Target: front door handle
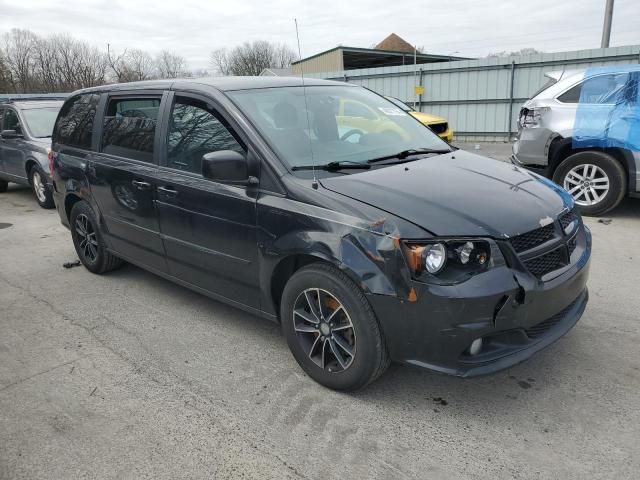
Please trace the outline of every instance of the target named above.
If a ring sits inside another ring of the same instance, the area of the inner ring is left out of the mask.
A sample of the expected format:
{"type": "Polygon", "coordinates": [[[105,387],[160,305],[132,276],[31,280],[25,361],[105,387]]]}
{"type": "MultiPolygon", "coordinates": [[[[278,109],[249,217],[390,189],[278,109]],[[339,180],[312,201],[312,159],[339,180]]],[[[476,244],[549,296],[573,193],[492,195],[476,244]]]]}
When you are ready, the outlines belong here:
{"type": "Polygon", "coordinates": [[[178,191],[174,189],[171,187],[158,187],[157,189],[160,194],[166,197],[170,198],[174,198],[178,195],[178,191]]]}
{"type": "Polygon", "coordinates": [[[151,184],[147,182],[134,180],[132,181],[132,185],[136,187],[139,190],[149,190],[151,186],[151,184]]]}

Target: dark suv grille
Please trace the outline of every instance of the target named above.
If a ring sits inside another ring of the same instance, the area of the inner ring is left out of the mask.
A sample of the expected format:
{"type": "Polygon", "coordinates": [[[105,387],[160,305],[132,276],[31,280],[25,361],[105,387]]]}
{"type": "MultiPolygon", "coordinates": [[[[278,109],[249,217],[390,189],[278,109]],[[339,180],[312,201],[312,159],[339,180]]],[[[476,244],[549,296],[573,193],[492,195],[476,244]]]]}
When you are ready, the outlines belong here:
{"type": "Polygon", "coordinates": [[[561,224],[563,230],[572,222],[578,218],[576,214],[573,210],[566,212],[559,217],[559,220],[561,224]]]}
{"type": "Polygon", "coordinates": [[[525,265],[530,272],[537,277],[541,277],[550,272],[558,269],[565,265],[563,251],[566,247],[564,245],[540,256],[524,262],[525,265]]]}
{"type": "Polygon", "coordinates": [[[554,237],[555,228],[553,223],[546,226],[517,236],[510,239],[511,244],[518,253],[529,250],[546,242],[554,237]]]}
{"type": "Polygon", "coordinates": [[[577,300],[574,300],[572,303],[560,312],[545,320],[525,330],[526,333],[529,338],[534,339],[542,336],[549,330],[563,319],[566,315],[574,306],[577,300]]]}

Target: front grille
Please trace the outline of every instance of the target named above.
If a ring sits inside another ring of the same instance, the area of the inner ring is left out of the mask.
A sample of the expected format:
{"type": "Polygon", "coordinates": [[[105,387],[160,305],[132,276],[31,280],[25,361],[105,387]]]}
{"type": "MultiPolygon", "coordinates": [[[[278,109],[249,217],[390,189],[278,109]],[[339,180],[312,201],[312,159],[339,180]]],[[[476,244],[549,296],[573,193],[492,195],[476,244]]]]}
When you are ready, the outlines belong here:
{"type": "Polygon", "coordinates": [[[546,242],[554,237],[555,230],[553,222],[545,227],[539,228],[517,236],[510,239],[511,244],[518,253],[529,250],[546,242]]]}
{"type": "Polygon", "coordinates": [[[577,235],[574,235],[569,241],[567,244],[569,255],[570,258],[572,254],[573,253],[577,246],[577,235]]]}
{"type": "Polygon", "coordinates": [[[542,336],[549,330],[563,319],[569,311],[573,308],[577,301],[577,298],[568,306],[560,312],[545,320],[525,330],[526,333],[529,338],[534,339],[542,336]]]}
{"type": "Polygon", "coordinates": [[[437,134],[439,134],[443,133],[447,130],[448,126],[449,125],[445,122],[446,123],[440,123],[428,124],[432,131],[433,131],[437,134]]]}
{"type": "Polygon", "coordinates": [[[563,231],[564,231],[569,224],[578,218],[576,213],[572,210],[570,210],[561,215],[559,218],[563,231]]]}
{"type": "Polygon", "coordinates": [[[550,272],[565,266],[563,250],[567,247],[563,246],[530,260],[525,261],[524,263],[528,270],[534,275],[538,277],[541,277],[550,272]]]}

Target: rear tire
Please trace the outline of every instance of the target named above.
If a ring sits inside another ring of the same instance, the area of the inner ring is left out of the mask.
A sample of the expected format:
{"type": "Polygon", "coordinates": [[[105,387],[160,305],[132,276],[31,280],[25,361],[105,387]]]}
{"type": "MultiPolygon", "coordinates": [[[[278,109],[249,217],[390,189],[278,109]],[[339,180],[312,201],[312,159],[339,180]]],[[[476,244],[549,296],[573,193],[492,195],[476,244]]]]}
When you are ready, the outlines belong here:
{"type": "Polygon", "coordinates": [[[563,161],[554,172],[553,180],[572,194],[580,213],[586,216],[597,216],[602,215],[616,207],[623,199],[627,190],[627,178],[625,170],[619,162],[609,154],[598,151],[585,151],[573,154],[563,161]],[[604,185],[608,185],[608,190],[605,191],[604,185]]]}
{"type": "Polygon", "coordinates": [[[297,271],[286,284],[281,301],[281,326],[293,356],[305,372],[318,383],[335,390],[352,391],[363,388],[384,373],[390,362],[383,334],[374,313],[363,292],[346,274],[331,266],[324,264],[312,264],[297,271]]]}
{"type": "Polygon", "coordinates": [[[0,193],[3,193],[7,191],[8,187],[8,182],[0,179],[0,193]]]}
{"type": "Polygon", "coordinates": [[[46,177],[42,170],[38,165],[34,165],[29,172],[29,181],[37,201],[42,208],[51,209],[55,207],[53,196],[51,189],[46,182],[46,177]]]}
{"type": "Polygon", "coordinates": [[[106,247],[104,240],[99,228],[99,223],[93,210],[87,202],[83,201],[78,201],[72,208],[70,216],[70,225],[73,243],[81,263],[90,271],[97,274],[102,274],[120,267],[123,263],[123,261],[109,252],[106,247]]]}

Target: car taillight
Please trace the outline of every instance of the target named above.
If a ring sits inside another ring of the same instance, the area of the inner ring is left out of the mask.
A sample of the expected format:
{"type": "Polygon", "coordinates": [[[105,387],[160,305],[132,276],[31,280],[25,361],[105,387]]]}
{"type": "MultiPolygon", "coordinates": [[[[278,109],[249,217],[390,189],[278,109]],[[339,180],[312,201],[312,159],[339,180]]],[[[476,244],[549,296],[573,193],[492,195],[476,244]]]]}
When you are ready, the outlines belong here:
{"type": "Polygon", "coordinates": [[[51,150],[49,150],[48,155],[48,161],[50,174],[53,176],[54,170],[54,165],[55,153],[51,150]]]}

